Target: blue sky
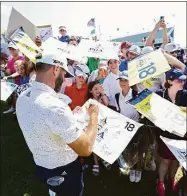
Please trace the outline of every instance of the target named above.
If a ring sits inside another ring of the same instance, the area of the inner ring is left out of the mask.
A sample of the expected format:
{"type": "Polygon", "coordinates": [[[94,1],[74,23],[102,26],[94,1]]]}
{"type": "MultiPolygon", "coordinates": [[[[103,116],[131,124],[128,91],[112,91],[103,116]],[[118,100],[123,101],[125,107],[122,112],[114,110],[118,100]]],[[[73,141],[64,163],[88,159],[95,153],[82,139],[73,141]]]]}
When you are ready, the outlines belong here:
{"type": "Polygon", "coordinates": [[[52,24],[53,30],[55,35],[58,35],[58,26],[65,25],[68,29],[69,34],[83,35],[87,35],[90,30],[87,27],[87,23],[90,18],[95,18],[97,27],[100,25],[101,32],[108,38],[109,36],[114,37],[127,35],[127,31],[130,34],[134,34],[143,31],[152,30],[155,24],[154,19],[157,21],[161,15],[164,15],[166,19],[170,26],[175,24],[176,28],[176,42],[180,43],[185,46],[186,42],[186,2],[80,2],[12,2],[1,2],[1,28],[6,29],[10,12],[12,6],[16,9],[36,25],[41,25],[52,24]],[[116,30],[118,27],[120,30],[118,33],[116,30]]]}

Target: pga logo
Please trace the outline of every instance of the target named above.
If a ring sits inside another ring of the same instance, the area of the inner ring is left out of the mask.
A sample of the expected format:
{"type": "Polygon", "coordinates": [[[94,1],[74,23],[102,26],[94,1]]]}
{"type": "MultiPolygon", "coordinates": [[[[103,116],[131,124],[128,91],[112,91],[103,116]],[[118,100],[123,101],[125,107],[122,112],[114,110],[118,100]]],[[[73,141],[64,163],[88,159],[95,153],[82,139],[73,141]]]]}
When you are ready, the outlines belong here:
{"type": "Polygon", "coordinates": [[[99,53],[104,51],[104,48],[100,45],[102,44],[99,44],[94,47],[90,48],[89,47],[89,52],[99,53]]]}

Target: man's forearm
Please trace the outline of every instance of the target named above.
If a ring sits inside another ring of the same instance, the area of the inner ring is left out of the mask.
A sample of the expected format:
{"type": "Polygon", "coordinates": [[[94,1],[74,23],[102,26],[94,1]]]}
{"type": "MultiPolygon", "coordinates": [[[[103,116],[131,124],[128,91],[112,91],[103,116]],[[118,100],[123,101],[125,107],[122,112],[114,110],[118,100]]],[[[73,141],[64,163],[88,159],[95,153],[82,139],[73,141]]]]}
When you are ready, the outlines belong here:
{"type": "Polygon", "coordinates": [[[168,43],[168,39],[167,30],[165,27],[163,30],[163,34],[162,39],[163,37],[163,42],[162,46],[164,49],[164,46],[168,43]]]}
{"type": "Polygon", "coordinates": [[[87,128],[85,132],[87,135],[90,141],[90,148],[94,148],[93,147],[95,141],[96,135],[97,137],[98,127],[98,116],[94,115],[92,115],[91,117],[90,115],[90,120],[87,128]]]}
{"type": "Polygon", "coordinates": [[[153,40],[155,39],[157,31],[159,30],[155,27],[151,33],[148,37],[146,41],[145,46],[152,46],[153,40]]]}
{"type": "Polygon", "coordinates": [[[185,69],[185,64],[184,64],[181,62],[176,58],[166,53],[164,53],[164,55],[166,58],[169,64],[174,67],[181,70],[182,71],[186,70],[185,69]]]}

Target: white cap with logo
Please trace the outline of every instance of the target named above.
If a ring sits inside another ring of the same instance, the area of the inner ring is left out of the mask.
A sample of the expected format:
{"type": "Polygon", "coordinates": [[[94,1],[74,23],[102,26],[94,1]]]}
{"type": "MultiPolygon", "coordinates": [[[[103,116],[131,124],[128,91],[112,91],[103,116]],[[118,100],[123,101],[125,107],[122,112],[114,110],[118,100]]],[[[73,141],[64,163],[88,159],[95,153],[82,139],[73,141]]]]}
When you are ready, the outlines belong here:
{"type": "Polygon", "coordinates": [[[67,61],[66,57],[63,56],[60,52],[56,50],[50,51],[45,51],[45,49],[42,53],[36,56],[36,65],[37,67],[37,63],[42,63],[56,66],[60,66],[62,68],[68,73],[72,76],[74,77],[74,75],[70,72],[68,70],[67,61]]]}
{"type": "Polygon", "coordinates": [[[133,53],[137,55],[140,55],[141,53],[141,48],[140,47],[136,45],[132,45],[128,50],[128,51],[133,53]]]}
{"type": "Polygon", "coordinates": [[[8,45],[8,48],[12,48],[16,50],[18,49],[16,45],[12,42],[11,41],[8,45]]]}
{"type": "Polygon", "coordinates": [[[179,47],[180,46],[174,43],[169,43],[165,45],[164,50],[167,52],[172,52],[176,51],[180,49],[179,47]]]}

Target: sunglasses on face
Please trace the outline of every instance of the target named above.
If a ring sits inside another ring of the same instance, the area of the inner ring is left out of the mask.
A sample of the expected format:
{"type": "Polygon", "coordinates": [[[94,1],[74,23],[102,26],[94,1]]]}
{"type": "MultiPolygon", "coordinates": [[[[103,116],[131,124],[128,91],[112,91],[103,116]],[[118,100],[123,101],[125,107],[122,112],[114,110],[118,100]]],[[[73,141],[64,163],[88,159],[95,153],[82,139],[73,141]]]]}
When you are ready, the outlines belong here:
{"type": "Polygon", "coordinates": [[[10,47],[9,50],[11,50],[15,51],[16,49],[10,47]]]}
{"type": "Polygon", "coordinates": [[[131,52],[129,52],[129,55],[134,56],[136,56],[136,54],[131,52]]]}
{"type": "Polygon", "coordinates": [[[178,82],[182,83],[186,81],[187,80],[182,79],[178,79],[177,78],[178,82]]]}
{"type": "Polygon", "coordinates": [[[170,54],[178,54],[180,52],[178,51],[172,51],[174,52],[170,52],[170,54]]]}

